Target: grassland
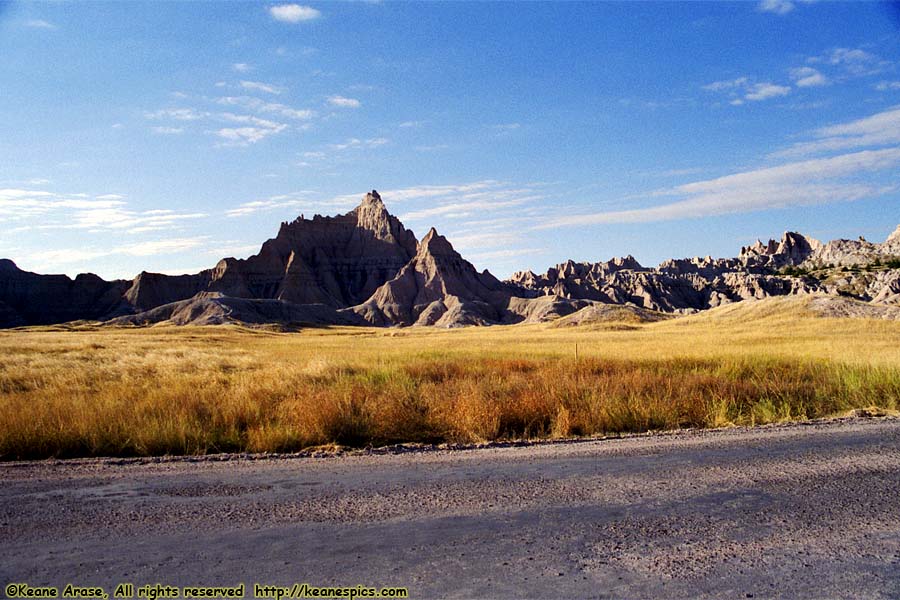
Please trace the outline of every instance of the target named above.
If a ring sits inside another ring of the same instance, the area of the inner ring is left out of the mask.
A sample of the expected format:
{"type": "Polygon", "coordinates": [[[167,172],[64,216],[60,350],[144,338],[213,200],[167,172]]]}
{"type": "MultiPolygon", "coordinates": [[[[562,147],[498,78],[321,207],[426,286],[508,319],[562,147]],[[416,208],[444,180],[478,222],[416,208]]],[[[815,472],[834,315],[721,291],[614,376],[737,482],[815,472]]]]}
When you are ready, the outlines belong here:
{"type": "Polygon", "coordinates": [[[0,458],[8,460],[53,457],[154,455],[244,451],[290,451],[331,443],[347,445],[537,438],[760,423],[835,415],[854,408],[875,406],[895,411],[900,403],[900,322],[815,318],[796,301],[771,300],[722,308],[704,314],[654,323],[617,323],[575,328],[534,325],[453,330],[309,329],[294,334],[237,327],[118,329],[56,327],[0,332],[0,458]]]}

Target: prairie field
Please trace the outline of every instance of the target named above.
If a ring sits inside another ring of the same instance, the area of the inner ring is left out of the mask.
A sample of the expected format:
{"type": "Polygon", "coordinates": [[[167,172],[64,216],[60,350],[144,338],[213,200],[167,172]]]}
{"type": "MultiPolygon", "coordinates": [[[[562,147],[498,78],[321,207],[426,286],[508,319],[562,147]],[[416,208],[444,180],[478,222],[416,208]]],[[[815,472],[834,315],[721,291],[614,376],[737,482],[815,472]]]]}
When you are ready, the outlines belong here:
{"type": "Polygon", "coordinates": [[[875,407],[894,412],[900,403],[900,322],[814,317],[797,302],[774,299],[729,306],[696,315],[652,323],[618,322],[567,328],[546,324],[448,330],[410,329],[314,328],[288,333],[231,326],[201,327],[102,328],[88,325],[35,328],[0,332],[0,458],[8,460],[56,457],[177,455],[223,452],[288,452],[321,445],[367,446],[407,442],[474,442],[507,439],[566,437],[682,428],[756,424],[839,415],[854,408],[875,407]]]}

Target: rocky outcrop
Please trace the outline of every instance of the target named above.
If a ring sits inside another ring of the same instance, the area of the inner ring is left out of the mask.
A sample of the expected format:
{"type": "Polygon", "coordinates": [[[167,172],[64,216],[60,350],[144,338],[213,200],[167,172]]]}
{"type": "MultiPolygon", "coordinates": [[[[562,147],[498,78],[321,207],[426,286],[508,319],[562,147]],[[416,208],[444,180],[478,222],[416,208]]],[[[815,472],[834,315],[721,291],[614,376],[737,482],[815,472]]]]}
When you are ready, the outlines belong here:
{"type": "Polygon", "coordinates": [[[218,292],[200,292],[192,298],[159,306],[150,310],[113,319],[105,323],[110,326],[141,326],[161,324],[179,325],[266,324],[277,324],[287,328],[314,325],[361,325],[366,324],[353,313],[339,312],[332,307],[320,304],[300,305],[280,300],[268,299],[250,299],[230,297],[218,292]]]}
{"type": "Polygon", "coordinates": [[[758,240],[753,246],[742,248],[738,259],[745,267],[758,269],[762,268],[777,269],[787,266],[795,266],[799,265],[823,249],[822,243],[812,238],[808,238],[796,232],[785,232],[780,241],[770,240],[765,246],[758,240]]]}
{"type": "Polygon", "coordinates": [[[205,271],[195,275],[182,275],[174,276],[145,272],[140,273],[132,282],[130,287],[125,294],[126,301],[138,311],[145,311],[152,308],[194,296],[199,291],[208,286],[210,279],[210,271],[205,271]]]}
{"type": "Polygon", "coordinates": [[[24,325],[44,325],[84,319],[96,320],[111,315],[122,314],[130,309],[122,296],[129,285],[125,280],[108,282],[93,274],[80,274],[74,280],[64,275],[41,275],[21,270],[10,260],[0,259],[0,327],[14,327],[24,325]]]}
{"type": "Polygon", "coordinates": [[[314,216],[311,220],[300,217],[292,222],[282,224],[277,236],[264,243],[259,253],[246,259],[225,258],[213,268],[195,275],[173,276],[143,273],[137,277],[128,293],[129,303],[142,310],[191,297],[201,291],[215,291],[231,297],[283,300],[297,304],[323,304],[337,308],[352,306],[368,299],[378,287],[395,276],[416,253],[416,240],[413,233],[405,229],[398,219],[388,213],[378,193],[374,190],[366,195],[358,207],[346,214],[333,217],[314,216]]]}
{"type": "Polygon", "coordinates": [[[779,241],[770,240],[766,245],[759,241],[742,249],[738,257],[715,259],[711,257],[666,260],[655,268],[644,268],[631,256],[598,263],[564,263],[548,270],[543,276],[528,272],[515,273],[510,281],[526,289],[573,300],[582,299],[611,304],[628,304],[651,310],[672,313],[687,313],[743,300],[782,295],[810,293],[818,289],[816,285],[802,278],[781,276],[778,270],[802,264],[822,248],[822,243],[794,232],[786,232],[779,241]]]}
{"type": "Polygon", "coordinates": [[[866,265],[879,261],[900,258],[900,225],[887,238],[883,243],[870,242],[861,237],[856,240],[840,239],[831,241],[819,248],[803,264],[810,267],[828,265],[839,267],[845,266],[850,267],[866,265]]]}
{"type": "Polygon", "coordinates": [[[503,322],[505,308],[512,294],[506,286],[486,271],[480,273],[454,250],[449,242],[432,228],[418,246],[415,256],[394,278],[380,286],[368,300],[352,309],[368,322],[375,325],[430,325],[445,326],[482,325],[503,322]]]}
{"type": "Polygon", "coordinates": [[[281,322],[285,323],[454,326],[544,322],[571,316],[570,323],[598,321],[613,313],[601,307],[612,305],[656,313],[688,313],[751,299],[824,293],[884,305],[900,305],[900,226],[882,244],[858,240],[836,240],[825,244],[794,232],[786,232],[779,240],[757,241],[732,258],[699,257],[667,260],[654,268],[644,267],[632,256],[594,263],[567,261],[541,274],[523,270],[504,283],[486,271],[479,272],[432,228],[420,243],[387,209],[374,189],[349,213],[332,217],[299,218],[281,224],[278,234],[247,259],[225,258],[213,268],[196,274],[175,276],[143,272],[132,280],[107,282],[94,275],[39,275],[19,270],[12,261],[0,260],[0,327],[56,323],[73,320],[109,320],[118,325],[163,323],[192,324],[281,322]]]}
{"type": "Polygon", "coordinates": [[[631,305],[614,305],[598,303],[592,303],[569,315],[554,321],[553,327],[566,327],[592,325],[603,325],[611,323],[621,324],[626,323],[642,323],[653,322],[671,318],[671,315],[648,310],[631,305]]]}

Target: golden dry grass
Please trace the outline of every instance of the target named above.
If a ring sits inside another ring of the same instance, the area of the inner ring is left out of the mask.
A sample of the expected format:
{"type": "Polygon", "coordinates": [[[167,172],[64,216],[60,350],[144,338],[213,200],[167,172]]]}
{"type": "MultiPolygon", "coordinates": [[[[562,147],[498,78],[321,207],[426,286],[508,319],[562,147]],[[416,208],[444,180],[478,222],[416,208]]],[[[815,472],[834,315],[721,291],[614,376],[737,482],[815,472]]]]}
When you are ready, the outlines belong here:
{"type": "Polygon", "coordinates": [[[810,317],[801,301],[772,300],[722,308],[695,316],[622,328],[556,328],[538,325],[451,330],[331,328],[281,334],[235,327],[119,329],[45,328],[0,332],[0,457],[6,459],[85,456],[187,454],[229,451],[290,451],[327,443],[358,445],[404,442],[474,441],[529,437],[547,437],[760,423],[837,414],[850,409],[873,406],[895,411],[900,403],[900,323],[853,319],[826,319],[810,317]]]}

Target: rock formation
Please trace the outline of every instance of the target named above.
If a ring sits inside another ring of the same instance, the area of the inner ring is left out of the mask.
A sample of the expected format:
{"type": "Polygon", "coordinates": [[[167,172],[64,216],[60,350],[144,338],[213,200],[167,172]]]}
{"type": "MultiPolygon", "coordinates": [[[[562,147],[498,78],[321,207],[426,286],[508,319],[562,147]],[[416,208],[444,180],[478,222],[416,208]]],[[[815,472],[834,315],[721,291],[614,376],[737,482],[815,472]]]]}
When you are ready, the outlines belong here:
{"type": "Polygon", "coordinates": [[[865,301],[896,303],[898,298],[898,271],[894,269],[872,273],[849,272],[835,274],[835,268],[877,264],[876,260],[895,259],[900,251],[900,226],[882,245],[864,241],[836,240],[825,244],[794,232],[786,232],[781,239],[744,247],[736,258],[714,259],[710,257],[666,260],[655,268],[644,268],[631,257],[596,263],[563,263],[539,276],[529,271],[514,274],[510,281],[525,289],[572,299],[584,299],[613,304],[629,304],[661,312],[692,312],[743,300],[821,292],[837,295],[853,296],[865,301]],[[817,269],[817,277],[804,275],[809,271],[817,269]]]}
{"type": "Polygon", "coordinates": [[[108,282],[93,274],[80,274],[74,280],[65,275],[41,275],[21,270],[10,260],[0,259],[0,329],[25,325],[43,325],[83,319],[99,319],[125,313],[130,309],[122,297],[128,286],[128,281],[116,281],[108,282]]]}
{"type": "Polygon", "coordinates": [[[338,309],[365,301],[380,285],[394,277],[416,253],[416,239],[412,232],[405,229],[398,219],[388,213],[378,193],[374,190],[367,194],[359,206],[349,213],[333,217],[316,216],[312,219],[299,218],[292,222],[282,224],[277,236],[264,243],[259,253],[246,259],[225,258],[213,268],[195,275],[173,276],[143,273],[136,278],[127,294],[128,302],[141,310],[189,298],[202,291],[216,291],[228,296],[243,298],[277,299],[299,304],[324,304],[338,309]]]}
{"type": "Polygon", "coordinates": [[[480,273],[454,250],[449,242],[432,228],[421,242],[414,257],[394,278],[380,286],[368,300],[352,310],[374,325],[427,325],[450,326],[499,323],[503,321],[505,308],[512,294],[503,284],[487,271],[480,273]]]}
{"type": "Polygon", "coordinates": [[[313,325],[365,325],[364,321],[352,313],[340,312],[329,306],[318,304],[300,305],[276,299],[251,299],[230,297],[218,292],[201,292],[191,298],[163,305],[139,313],[120,317],[107,321],[107,325],[118,326],[130,325],[137,326],[160,324],[183,325],[216,325],[232,323],[253,324],[276,324],[286,327],[295,327],[313,325]]]}
{"type": "Polygon", "coordinates": [[[58,323],[73,320],[104,320],[116,325],[261,323],[306,324],[432,325],[444,327],[550,321],[569,316],[563,323],[578,324],[605,322],[612,317],[653,320],[661,313],[688,313],[749,299],[822,293],[880,305],[900,305],[900,226],[881,244],[858,240],[837,240],[825,243],[788,231],[780,239],[746,246],[733,258],[668,259],[654,268],[643,267],[632,255],[592,264],[567,261],[539,275],[527,270],[502,283],[487,271],[479,272],[455,250],[445,238],[432,228],[421,242],[387,211],[378,193],[373,190],[349,213],[332,217],[299,218],[282,224],[276,237],[265,242],[258,253],[246,259],[224,258],[214,267],[196,274],[175,276],[143,272],[131,281],[107,281],[88,273],[72,279],[63,275],[40,275],[19,270],[11,260],[0,260],[0,327],[58,323]]]}

